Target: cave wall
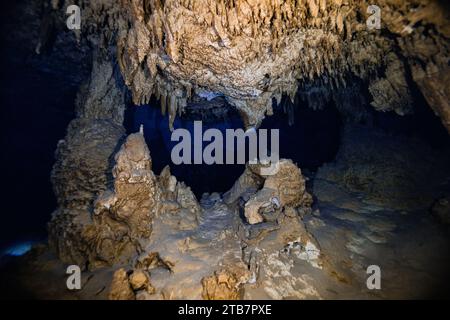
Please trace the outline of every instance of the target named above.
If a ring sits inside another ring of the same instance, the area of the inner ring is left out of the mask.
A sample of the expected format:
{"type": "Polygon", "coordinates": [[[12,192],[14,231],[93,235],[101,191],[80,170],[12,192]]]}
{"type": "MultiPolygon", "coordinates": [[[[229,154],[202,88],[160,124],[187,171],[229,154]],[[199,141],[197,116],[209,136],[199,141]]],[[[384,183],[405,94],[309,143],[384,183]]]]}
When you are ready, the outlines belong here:
{"type": "MultiPolygon", "coordinates": [[[[289,95],[293,102],[298,88],[307,96],[318,90],[339,101],[339,92],[359,81],[369,88],[372,106],[378,111],[394,111],[401,115],[411,113],[411,91],[418,87],[435,113],[441,118],[444,125],[449,128],[448,58],[450,29],[448,4],[444,1],[432,0],[414,0],[402,1],[388,0],[366,1],[338,0],[276,1],[215,1],[207,0],[185,1],[179,0],[163,1],[131,0],[119,2],[103,0],[94,2],[78,1],[82,14],[82,28],[76,34],[80,44],[89,43],[91,47],[106,51],[115,46],[118,50],[112,57],[113,63],[118,63],[126,85],[130,88],[134,104],[147,104],[154,95],[161,101],[161,109],[168,112],[171,126],[177,113],[182,113],[192,96],[219,93],[224,95],[228,103],[240,110],[247,126],[258,126],[264,117],[272,114],[272,99],[280,103],[283,94],[289,95]],[[373,17],[368,5],[380,7],[381,29],[370,29],[367,22],[373,17]]],[[[42,25],[52,25],[57,33],[64,29],[66,1],[50,2],[42,25]]],[[[45,43],[50,27],[42,27],[39,43],[45,43]]]]}
{"type": "Polygon", "coordinates": [[[168,110],[170,123],[178,112],[182,111],[192,94],[205,91],[219,92],[225,95],[228,101],[243,113],[246,124],[250,126],[259,125],[264,116],[272,114],[272,99],[280,102],[282,94],[287,94],[293,101],[299,85],[308,94],[310,82],[316,82],[315,88],[329,93],[338,92],[360,78],[367,83],[373,99],[372,106],[379,111],[394,111],[401,115],[412,112],[411,107],[410,85],[413,80],[448,129],[448,80],[449,24],[447,4],[437,1],[332,1],[320,0],[298,1],[131,1],[123,3],[123,17],[129,26],[118,31],[118,60],[126,83],[131,89],[135,104],[147,103],[152,93],[161,99],[161,109],[168,110]],[[368,30],[366,23],[370,15],[367,10],[369,4],[378,5],[381,10],[382,30],[368,30]]]}
{"type": "MultiPolygon", "coordinates": [[[[392,1],[382,0],[372,2],[381,8],[382,26],[381,30],[368,30],[366,22],[370,15],[367,10],[369,1],[336,0],[280,1],[238,1],[124,0],[119,3],[111,0],[91,1],[81,0],[82,26],[75,34],[79,47],[92,53],[93,61],[90,80],[79,89],[77,117],[69,126],[66,137],[58,146],[52,180],[59,205],[50,224],[50,242],[63,260],[86,264],[90,250],[82,235],[84,226],[92,224],[93,204],[99,192],[107,189],[112,180],[109,175],[113,165],[112,157],[117,152],[123,133],[123,114],[128,98],[128,87],[134,105],[146,104],[154,96],[160,101],[162,111],[167,112],[171,129],[176,115],[182,113],[191,97],[221,93],[229,104],[240,111],[246,127],[260,125],[263,118],[273,113],[272,102],[280,103],[284,94],[294,102],[297,92],[314,108],[321,109],[332,99],[342,114],[359,118],[352,102],[362,100],[360,88],[366,86],[371,96],[370,105],[378,111],[393,111],[400,115],[413,112],[411,92],[417,87],[446,127],[450,131],[449,80],[448,64],[450,31],[447,5],[440,1],[426,0],[392,1]]],[[[47,2],[42,18],[41,30],[36,49],[38,53],[48,41],[49,32],[65,32],[66,1],[47,2]]]]}
{"type": "Polygon", "coordinates": [[[51,174],[51,180],[58,203],[58,207],[54,213],[49,226],[49,244],[64,262],[75,262],[79,265],[86,265],[89,244],[85,241],[84,231],[86,226],[92,224],[92,214],[93,204],[99,192],[106,190],[112,179],[111,174],[113,163],[113,155],[117,150],[125,132],[122,125],[125,106],[123,87],[116,83],[117,74],[110,62],[99,54],[95,56],[91,76],[87,82],[81,86],[77,96],[76,107],[76,118],[71,121],[67,129],[66,137],[58,142],[56,153],[56,161],[51,174]]]}

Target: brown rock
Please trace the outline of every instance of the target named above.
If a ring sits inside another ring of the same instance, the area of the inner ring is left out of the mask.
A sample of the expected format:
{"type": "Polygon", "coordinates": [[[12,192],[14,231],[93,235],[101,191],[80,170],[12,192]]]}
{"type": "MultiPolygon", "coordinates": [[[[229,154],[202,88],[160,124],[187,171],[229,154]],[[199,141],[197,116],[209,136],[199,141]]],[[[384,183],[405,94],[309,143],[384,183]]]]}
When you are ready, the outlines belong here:
{"type": "Polygon", "coordinates": [[[112,170],[110,160],[120,139],[125,132],[122,124],[123,120],[124,100],[123,92],[117,88],[112,69],[109,63],[95,55],[90,81],[81,87],[76,99],[77,118],[70,123],[64,140],[59,141],[56,153],[56,161],[51,174],[51,179],[58,204],[58,208],[53,214],[48,227],[49,231],[49,245],[62,261],[83,266],[90,260],[89,256],[93,245],[87,236],[93,223],[91,209],[98,194],[107,189],[110,178],[108,173],[112,170]]]}
{"type": "Polygon", "coordinates": [[[147,288],[147,287],[149,283],[149,279],[147,273],[141,270],[135,270],[130,276],[129,278],[131,286],[135,291],[142,289],[147,288]]]}
{"type": "MultiPolygon", "coordinates": [[[[378,4],[382,9],[382,28],[389,29],[392,39],[375,30],[369,31],[365,21],[369,18],[367,1],[301,1],[289,3],[270,1],[224,3],[219,11],[206,0],[198,0],[194,5],[180,0],[162,3],[151,3],[147,11],[141,9],[138,1],[124,2],[122,9],[123,22],[118,41],[118,61],[127,84],[133,92],[133,98],[136,104],[148,102],[151,96],[161,97],[161,108],[169,111],[169,120],[171,127],[177,111],[185,109],[189,97],[207,92],[220,92],[226,97],[228,102],[241,112],[246,126],[258,126],[266,114],[272,114],[272,98],[280,103],[282,94],[286,94],[293,102],[297,89],[298,80],[301,85],[321,79],[319,87],[338,88],[347,87],[346,75],[352,75],[369,81],[376,70],[385,65],[386,75],[373,81],[370,87],[375,99],[372,104],[378,111],[394,110],[401,115],[410,112],[410,98],[402,58],[395,56],[391,59],[397,49],[398,43],[402,44],[402,53],[406,58],[426,64],[439,59],[438,69],[448,70],[447,60],[449,49],[447,38],[450,30],[447,8],[438,1],[382,1],[378,4]],[[421,23],[434,25],[436,30],[430,37],[421,23]],[[403,45],[404,41],[412,44],[403,45]]],[[[427,98],[440,115],[445,115],[445,100],[433,101],[427,98]]]]}
{"type": "Polygon", "coordinates": [[[248,279],[248,271],[244,268],[239,268],[239,266],[233,266],[228,269],[224,269],[217,271],[212,275],[204,278],[202,280],[203,291],[202,295],[203,299],[208,300],[235,300],[242,299],[243,295],[243,290],[242,286],[243,282],[248,279]]]}
{"type": "MultiPolygon", "coordinates": [[[[267,220],[267,214],[272,215],[272,219],[276,219],[276,213],[286,206],[295,207],[301,206],[310,207],[312,203],[312,197],[305,191],[305,181],[300,170],[291,160],[281,159],[278,164],[276,173],[268,176],[262,176],[260,173],[260,167],[256,166],[249,166],[232,189],[228,194],[236,194],[232,197],[235,198],[238,192],[245,192],[244,181],[248,181],[248,176],[259,175],[264,182],[262,188],[253,195],[246,202],[244,208],[244,214],[250,224],[255,224],[267,220]]],[[[249,181],[255,181],[253,178],[249,181]]]]}
{"type": "Polygon", "coordinates": [[[156,289],[151,285],[149,273],[146,271],[139,269],[135,269],[131,275],[129,277],[129,281],[132,288],[135,292],[140,293],[144,292],[147,293],[143,296],[153,295],[156,291],[156,289]]]}
{"type": "Polygon", "coordinates": [[[109,300],[135,300],[135,295],[130,285],[127,273],[125,269],[121,268],[116,271],[113,276],[113,281],[112,279],[110,291],[108,295],[109,300]]]}
{"type": "Polygon", "coordinates": [[[114,184],[114,191],[109,190],[100,195],[94,204],[94,223],[89,230],[89,240],[92,244],[96,244],[95,251],[91,253],[90,261],[100,260],[109,263],[122,261],[127,263],[137,253],[142,244],[151,234],[151,220],[161,210],[161,191],[156,178],[151,170],[151,160],[149,151],[142,134],[138,133],[128,137],[115,157],[116,164],[113,170],[114,184]]]}

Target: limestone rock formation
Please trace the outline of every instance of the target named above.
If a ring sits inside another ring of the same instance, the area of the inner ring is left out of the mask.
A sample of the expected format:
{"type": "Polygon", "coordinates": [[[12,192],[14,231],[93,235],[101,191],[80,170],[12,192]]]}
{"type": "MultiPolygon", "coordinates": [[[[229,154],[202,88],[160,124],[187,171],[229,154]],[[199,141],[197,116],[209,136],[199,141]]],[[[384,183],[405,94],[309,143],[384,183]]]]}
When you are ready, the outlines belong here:
{"type": "Polygon", "coordinates": [[[136,297],[138,300],[153,294],[155,293],[155,288],[151,285],[150,278],[150,277],[147,271],[141,270],[137,269],[139,270],[134,270],[130,276],[129,277],[129,281],[132,288],[136,293],[136,297]]]}
{"type": "Polygon", "coordinates": [[[312,202],[312,198],[305,189],[305,181],[300,170],[291,160],[281,159],[277,164],[273,174],[267,175],[264,172],[264,166],[260,164],[256,165],[247,165],[246,169],[232,188],[224,197],[226,202],[231,203],[235,201],[240,197],[245,198],[244,213],[247,220],[250,224],[260,223],[269,219],[275,220],[278,212],[286,207],[311,206],[312,202]]]}
{"type": "Polygon", "coordinates": [[[397,114],[402,115],[407,114],[412,112],[412,99],[409,91],[408,84],[405,77],[405,68],[401,61],[395,54],[391,53],[385,58],[386,62],[385,78],[374,80],[369,86],[369,90],[375,100],[371,104],[376,110],[383,111],[389,111],[394,110],[397,114]]]}
{"type": "MultiPolygon", "coordinates": [[[[400,114],[411,113],[410,92],[417,86],[445,126],[450,130],[449,81],[449,9],[447,3],[438,0],[376,1],[337,0],[285,1],[228,1],[202,0],[189,1],[179,0],[161,1],[127,0],[120,3],[110,0],[90,1],[84,0],[79,2],[83,13],[83,28],[75,33],[77,40],[84,49],[89,45],[110,56],[114,66],[118,65],[135,104],[145,104],[154,96],[160,100],[162,113],[168,113],[171,128],[177,114],[182,113],[192,98],[220,96],[240,111],[247,126],[258,126],[266,115],[271,115],[273,100],[279,105],[284,95],[294,102],[297,90],[310,97],[322,91],[339,104],[351,108],[343,113],[352,113],[354,105],[342,102],[340,91],[360,83],[370,87],[372,100],[368,102],[380,111],[394,111],[400,114]],[[379,29],[375,27],[378,11],[381,19],[379,29]]],[[[48,5],[42,23],[38,46],[43,48],[54,29],[60,33],[65,28],[64,17],[68,1],[61,0],[55,5],[48,5]]],[[[319,101],[309,98],[311,108],[324,107],[323,98],[319,101]]],[[[356,91],[349,90],[353,99],[361,99],[361,95],[356,91]]]]}
{"type": "Polygon", "coordinates": [[[130,135],[123,144],[124,129],[122,125],[126,99],[123,86],[118,75],[118,69],[113,67],[108,61],[107,54],[99,52],[95,55],[91,77],[80,89],[76,102],[77,118],[70,123],[65,139],[59,142],[56,154],[57,160],[52,172],[52,181],[58,201],[58,206],[49,225],[49,243],[62,261],[93,269],[117,262],[125,262],[138,254],[143,242],[150,236],[152,218],[161,211],[170,211],[170,204],[162,198],[174,201],[176,211],[180,208],[186,208],[192,212],[191,219],[185,219],[184,224],[196,224],[199,207],[193,194],[190,189],[169,175],[169,180],[175,180],[175,185],[159,185],[158,179],[151,170],[151,160],[149,150],[141,134],[130,135]],[[172,200],[170,193],[174,195],[172,200]]]}
{"type": "Polygon", "coordinates": [[[128,275],[125,269],[122,268],[117,270],[114,274],[110,290],[108,297],[111,300],[135,300],[135,295],[130,284],[128,275]]]}
{"type": "Polygon", "coordinates": [[[86,227],[93,223],[91,214],[94,202],[100,192],[106,190],[112,179],[110,173],[112,169],[111,160],[125,131],[122,126],[124,106],[124,94],[119,85],[115,80],[114,73],[104,58],[97,56],[99,62],[94,64],[90,80],[82,86],[78,94],[76,104],[77,118],[70,123],[65,139],[59,142],[56,153],[56,162],[53,168],[51,177],[54,190],[58,203],[58,209],[54,212],[53,217],[49,225],[49,243],[63,261],[69,263],[76,263],[81,266],[85,266],[88,260],[88,243],[85,238],[86,227]],[[105,98],[106,92],[109,98],[105,98]]]}
{"type": "MultiPolygon", "coordinates": [[[[394,110],[402,114],[409,112],[409,101],[408,84],[405,77],[409,63],[427,65],[435,70],[448,69],[448,43],[445,39],[449,31],[448,12],[439,1],[412,0],[404,2],[380,1],[308,1],[304,2],[242,1],[221,2],[202,0],[192,2],[178,1],[136,1],[124,2],[124,18],[131,26],[128,30],[121,29],[118,38],[118,59],[126,84],[132,89],[134,102],[140,104],[147,102],[152,94],[160,99],[163,112],[168,111],[171,124],[177,112],[181,112],[193,94],[216,93],[224,95],[228,102],[242,112],[247,125],[252,126],[258,125],[263,117],[272,113],[272,98],[279,103],[284,93],[293,100],[298,87],[318,80],[322,86],[335,87],[346,87],[352,77],[371,81],[374,108],[378,110],[394,110]],[[393,36],[384,37],[381,32],[368,27],[372,11],[368,9],[369,5],[377,5],[382,15],[381,29],[393,36]],[[429,22],[437,26],[436,31],[428,29],[429,22]],[[385,75],[378,73],[380,66],[385,66],[385,75]],[[439,54],[437,60],[432,57],[430,50],[439,54]]],[[[445,123],[448,110],[448,96],[443,83],[441,87],[443,96],[433,102],[429,90],[421,80],[420,72],[413,70],[413,76],[445,123]]]]}
{"type": "MultiPolygon", "coordinates": [[[[153,229],[141,254],[137,256],[132,267],[134,271],[129,277],[132,288],[141,290],[150,272],[152,279],[152,292],[139,293],[139,299],[238,299],[256,297],[267,289],[266,297],[279,297],[269,293],[275,290],[286,298],[286,282],[296,281],[294,275],[287,273],[273,279],[277,273],[276,268],[283,263],[293,263],[291,259],[298,259],[320,270],[323,264],[319,246],[306,229],[297,210],[311,205],[311,198],[305,190],[305,183],[300,171],[292,161],[283,159],[280,163],[278,172],[273,176],[261,176],[261,165],[248,165],[246,170],[233,188],[223,197],[216,193],[203,196],[197,214],[179,201],[177,207],[175,189],[184,187],[173,178],[167,166],[161,173],[158,180],[169,204],[163,205],[173,209],[154,216],[152,223],[153,229]],[[277,214],[259,224],[253,225],[244,223],[239,214],[240,204],[244,198],[250,201],[255,198],[260,199],[261,203],[270,202],[274,195],[278,197],[277,214]],[[190,221],[190,217],[198,217],[197,224],[187,225],[182,221],[190,221]],[[265,194],[264,189],[273,190],[273,194],[265,194]]],[[[297,288],[291,288],[291,292],[296,292],[297,288]]]]}
{"type": "Polygon", "coordinates": [[[151,169],[151,160],[149,151],[142,134],[130,134],[115,157],[116,164],[113,171],[114,183],[114,190],[107,190],[99,196],[94,205],[93,225],[86,230],[86,236],[89,242],[94,244],[92,250],[95,255],[90,258],[91,261],[98,260],[103,261],[109,264],[133,257],[141,250],[142,242],[149,238],[152,228],[152,220],[154,216],[159,214],[161,207],[161,191],[156,178],[151,169]]]}
{"type": "Polygon", "coordinates": [[[320,247],[315,239],[306,229],[303,221],[296,215],[290,216],[290,208],[286,208],[275,225],[261,229],[250,228],[250,235],[244,248],[244,259],[248,264],[253,276],[245,287],[245,299],[265,298],[278,299],[289,299],[321,298],[313,283],[294,269],[295,264],[302,262],[309,268],[317,269],[327,273],[331,271],[323,269],[324,263],[320,247]]]}
{"type": "Polygon", "coordinates": [[[68,262],[82,262],[82,266],[88,263],[91,269],[118,263],[124,264],[131,263],[146,247],[150,242],[153,226],[153,219],[159,217],[180,230],[189,230],[197,227],[201,209],[192,191],[183,182],[177,182],[176,178],[171,176],[169,166],[164,169],[159,177],[155,176],[151,169],[151,157],[143,135],[139,132],[128,136],[115,156],[115,164],[112,171],[114,180],[113,187],[102,191],[99,187],[99,195],[92,203],[81,208],[77,202],[69,209],[55,216],[50,225],[54,243],[61,258],[68,262]],[[66,222],[69,218],[73,219],[70,223],[66,222]],[[67,244],[64,248],[61,244],[67,244]]]}
{"type": "MultiPolygon", "coordinates": [[[[319,169],[315,179],[313,194],[318,197],[326,198],[333,202],[339,202],[345,200],[338,200],[340,194],[330,188],[332,184],[337,184],[349,192],[364,194],[364,202],[375,207],[387,206],[392,209],[409,211],[416,210],[429,210],[435,201],[436,195],[441,193],[442,186],[446,184],[445,180],[450,170],[448,166],[450,156],[449,151],[434,149],[421,140],[404,137],[395,138],[383,131],[374,129],[369,130],[359,125],[349,125],[344,128],[342,138],[342,144],[334,162],[326,164],[319,169]],[[358,139],[353,138],[358,135],[358,139]]],[[[347,208],[352,209],[353,203],[343,203],[347,208]]]]}
{"type": "MultiPolygon", "coordinates": [[[[322,298],[317,282],[327,277],[347,285],[349,277],[341,270],[348,262],[329,258],[334,239],[323,235],[329,216],[319,220],[320,212],[310,216],[312,200],[300,170],[291,160],[282,159],[274,175],[263,174],[260,165],[249,165],[230,191],[224,194],[206,195],[199,204],[190,188],[173,176],[167,166],[157,177],[152,171],[150,152],[142,135],[138,133],[125,137],[123,124],[128,88],[135,104],[146,104],[153,95],[159,100],[162,112],[168,114],[171,129],[177,114],[182,113],[190,102],[220,97],[224,106],[238,108],[246,126],[258,127],[264,117],[273,113],[273,104],[281,105],[290,114],[298,97],[314,109],[322,109],[332,100],[345,119],[362,120],[366,111],[359,107],[366,103],[378,111],[393,111],[400,115],[414,112],[412,98],[416,86],[450,132],[449,23],[447,6],[438,0],[378,1],[335,0],[277,1],[154,0],[94,1],[80,0],[84,26],[74,34],[82,50],[93,50],[91,75],[78,93],[76,117],[69,126],[65,137],[58,145],[52,179],[58,205],[49,225],[49,244],[62,261],[90,268],[127,266],[114,272],[109,299],[203,299],[322,298]],[[367,25],[369,3],[379,5],[382,15],[381,30],[370,30],[367,25]],[[323,240],[320,244],[307,228],[314,229],[323,240]],[[369,101],[360,93],[366,89],[370,92],[369,101]]],[[[430,208],[440,181],[429,168],[430,162],[423,161],[411,167],[405,165],[416,153],[395,153],[405,145],[400,139],[377,149],[377,142],[386,136],[361,137],[361,144],[347,137],[362,134],[357,128],[345,127],[343,134],[343,144],[336,161],[320,168],[313,190],[325,204],[340,191],[345,195],[365,192],[368,197],[334,202],[332,213],[351,223],[367,221],[353,212],[354,206],[379,214],[384,207],[396,211],[430,208]],[[426,181],[428,187],[417,188],[426,181]]],[[[395,224],[373,220],[360,234],[343,235],[349,239],[344,246],[352,255],[365,256],[362,244],[369,241],[377,245],[387,243],[395,224]]],[[[40,55],[49,44],[50,30],[63,28],[67,1],[59,0],[46,7],[36,50],[40,55]]],[[[442,200],[432,206],[432,212],[444,220],[447,215],[448,203],[442,200]]],[[[434,152],[419,144],[417,148],[425,159],[434,152]]],[[[431,164],[447,172],[448,162],[437,160],[431,164]]],[[[358,259],[355,264],[359,269],[363,264],[358,259]]]]}
{"type": "Polygon", "coordinates": [[[243,298],[243,285],[248,279],[248,272],[244,266],[238,267],[234,266],[231,268],[217,271],[212,275],[202,279],[203,290],[202,295],[203,299],[208,300],[238,300],[243,298]]]}

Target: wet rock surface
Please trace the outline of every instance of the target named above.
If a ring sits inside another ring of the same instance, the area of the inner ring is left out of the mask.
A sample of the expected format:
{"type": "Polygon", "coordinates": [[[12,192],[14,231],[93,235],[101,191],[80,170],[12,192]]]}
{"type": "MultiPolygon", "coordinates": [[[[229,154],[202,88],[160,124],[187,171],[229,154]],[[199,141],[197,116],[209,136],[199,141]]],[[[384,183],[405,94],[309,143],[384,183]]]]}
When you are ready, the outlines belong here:
{"type": "Polygon", "coordinates": [[[114,190],[107,190],[99,195],[94,204],[93,225],[86,230],[87,241],[93,244],[93,254],[90,258],[90,262],[95,266],[103,262],[109,264],[133,257],[141,250],[142,241],[149,238],[152,230],[151,224],[153,217],[159,213],[161,205],[161,192],[155,176],[151,170],[151,161],[150,154],[142,134],[138,133],[128,136],[121,148],[115,156],[115,165],[113,170],[114,184],[114,190]]]}
{"type": "MultiPolygon", "coordinates": [[[[223,99],[242,113],[246,126],[258,126],[265,115],[272,114],[272,101],[281,102],[283,95],[291,100],[290,109],[299,96],[312,108],[321,109],[332,99],[346,119],[363,119],[361,86],[366,85],[373,109],[404,115],[413,112],[411,96],[415,85],[448,130],[449,126],[448,83],[448,13],[437,1],[377,1],[383,9],[384,30],[370,32],[366,29],[367,5],[365,1],[317,1],[295,2],[251,1],[123,1],[119,6],[115,1],[104,0],[92,2],[81,1],[87,28],[73,35],[83,50],[93,46],[91,76],[79,89],[75,118],[68,127],[66,136],[58,145],[52,179],[58,205],[49,224],[49,246],[39,247],[16,261],[6,279],[33,296],[44,298],[93,299],[268,299],[387,298],[427,298],[446,288],[442,282],[448,269],[448,229],[442,225],[448,222],[449,155],[409,138],[393,138],[376,130],[347,125],[343,130],[342,145],[335,161],[320,167],[309,188],[297,164],[282,158],[274,174],[263,173],[264,165],[249,165],[229,192],[205,194],[199,202],[189,187],[172,175],[168,166],[158,175],[152,171],[151,153],[141,133],[134,133],[126,137],[122,122],[129,88],[135,104],[147,103],[153,94],[158,98],[163,112],[169,113],[169,122],[188,105],[188,99],[223,99]],[[69,293],[65,285],[65,266],[77,263],[83,270],[82,290],[69,293]],[[380,265],[383,273],[383,291],[371,291],[366,287],[367,269],[371,265],[380,265]]],[[[53,1],[45,6],[42,16],[42,31],[37,37],[36,55],[49,45],[49,31],[61,31],[64,1],[53,1]]]]}
{"type": "MultiPolygon", "coordinates": [[[[409,137],[397,138],[375,131],[369,135],[364,127],[348,127],[343,138],[343,145],[335,161],[320,168],[314,181],[313,193],[317,198],[316,208],[310,216],[305,217],[305,223],[310,231],[320,240],[322,251],[331,265],[340,272],[342,279],[352,286],[360,286],[360,293],[368,297],[385,298],[415,298],[443,294],[448,290],[441,280],[446,278],[445,271],[450,259],[445,253],[449,247],[448,231],[427,213],[432,208],[445,211],[445,200],[441,202],[433,200],[448,188],[448,151],[431,149],[422,141],[409,137]],[[368,291],[364,284],[365,269],[372,264],[381,266],[384,288],[377,293],[368,291]],[[353,135],[358,135],[359,139],[351,139],[353,135]],[[385,148],[376,148],[381,143],[385,148]],[[366,156],[357,155],[362,151],[366,156]],[[370,143],[374,149],[366,147],[370,143]]],[[[336,292],[336,297],[342,294],[336,292]]]]}
{"type": "MultiPolygon", "coordinates": [[[[198,0],[191,2],[177,0],[169,1],[154,1],[132,0],[117,3],[111,0],[81,1],[84,29],[70,33],[65,32],[65,9],[69,3],[61,0],[54,3],[42,2],[40,35],[36,35],[36,51],[52,46],[51,35],[55,34],[60,38],[55,47],[67,55],[58,45],[64,41],[77,44],[86,55],[90,46],[110,55],[110,61],[119,67],[126,85],[131,91],[134,103],[138,105],[148,103],[153,95],[160,101],[162,113],[168,113],[171,128],[176,116],[184,111],[191,101],[201,98],[209,101],[218,96],[240,111],[246,126],[258,126],[264,117],[272,115],[272,99],[280,104],[283,95],[289,97],[293,104],[298,90],[312,108],[324,108],[326,99],[334,101],[349,113],[355,112],[355,106],[342,100],[342,91],[348,91],[344,95],[356,101],[364,98],[354,88],[356,82],[369,87],[370,96],[365,103],[380,111],[394,111],[400,115],[411,113],[411,92],[418,88],[444,125],[449,129],[450,113],[448,84],[449,29],[449,9],[446,3],[438,0],[378,1],[327,1],[317,0],[293,2],[285,1],[224,1],[198,0]],[[379,29],[372,28],[374,15],[373,5],[380,9],[382,19],[379,29]]],[[[72,62],[80,58],[69,54],[72,62]]]]}
{"type": "Polygon", "coordinates": [[[125,133],[122,123],[125,106],[124,93],[114,77],[114,72],[104,56],[97,55],[90,79],[80,87],[76,102],[76,111],[77,117],[69,124],[65,138],[58,143],[56,154],[56,161],[51,174],[52,183],[58,203],[58,207],[55,211],[49,224],[49,243],[65,263],[75,262],[79,265],[84,267],[88,261],[89,241],[86,237],[86,231],[93,221],[92,212],[95,201],[99,193],[107,189],[112,180],[113,157],[125,133]]]}
{"type": "MultiPolygon", "coordinates": [[[[392,198],[378,197],[378,183],[388,183],[385,176],[372,175],[370,192],[364,184],[350,185],[339,177],[348,173],[340,167],[349,161],[349,153],[358,152],[357,146],[342,149],[336,161],[319,169],[311,190],[315,197],[313,203],[301,172],[291,160],[281,160],[278,173],[262,177],[258,166],[249,165],[234,187],[223,195],[217,193],[205,194],[198,203],[189,188],[172,176],[167,166],[157,178],[151,171],[149,151],[140,133],[129,135],[116,156],[114,191],[107,196],[99,196],[96,214],[105,215],[110,221],[94,219],[92,226],[98,228],[97,239],[112,239],[102,234],[102,228],[116,232],[123,230],[124,238],[139,242],[139,250],[117,253],[123,260],[114,259],[94,270],[83,271],[83,289],[79,291],[58,296],[58,286],[43,291],[44,297],[96,299],[250,299],[417,298],[430,297],[439,292],[445,292],[446,286],[442,281],[450,261],[445,253],[449,250],[448,231],[424,209],[430,202],[427,197],[417,201],[400,200],[401,206],[392,198]],[[261,213],[262,221],[252,224],[242,211],[246,204],[266,198],[263,202],[272,203],[275,193],[280,202],[272,208],[277,214],[261,213]],[[367,269],[371,265],[379,265],[382,271],[382,290],[369,290],[366,285],[367,269]],[[161,206],[136,206],[132,200],[148,201],[142,195],[155,196],[148,184],[150,181],[159,187],[158,199],[161,206]],[[261,191],[270,187],[275,191],[269,194],[261,191]],[[137,187],[142,187],[147,191],[135,193],[137,187]],[[134,190],[122,194],[120,190],[134,190]],[[286,179],[292,182],[278,184],[286,179]],[[132,222],[139,216],[139,223],[132,222]]],[[[64,281],[64,266],[43,247],[22,258],[22,266],[15,274],[29,290],[39,290],[40,280],[25,284],[30,270],[52,280],[64,281]]],[[[366,159],[357,157],[352,160],[352,179],[364,179],[368,163],[366,159]]],[[[416,170],[421,167],[420,148],[414,147],[418,165],[405,170],[405,174],[416,174],[416,170]]],[[[397,149],[397,157],[408,156],[413,144],[406,144],[405,150],[397,149]]],[[[446,201],[441,199],[432,207],[433,212],[441,212],[445,207],[446,201]]],[[[118,250],[120,243],[114,243],[110,249],[118,250]]],[[[354,134],[359,128],[348,128],[354,134]]],[[[381,157],[378,150],[372,157],[381,157]]],[[[91,245],[97,241],[86,241],[91,245]]]]}
{"type": "Polygon", "coordinates": [[[272,114],[272,98],[279,103],[283,94],[289,96],[293,103],[299,82],[306,96],[327,86],[332,93],[348,86],[356,79],[367,79],[373,99],[372,106],[378,110],[393,110],[399,114],[410,113],[409,73],[446,126],[449,108],[446,77],[441,84],[436,81],[440,67],[448,71],[448,11],[440,1],[373,2],[357,1],[311,1],[303,2],[243,1],[221,2],[203,0],[188,4],[182,1],[150,2],[144,7],[141,1],[129,1],[124,6],[124,19],[132,25],[126,30],[121,28],[118,38],[118,60],[127,85],[131,88],[135,104],[146,103],[152,94],[161,99],[161,108],[168,111],[171,124],[177,112],[183,111],[192,95],[223,94],[228,102],[243,113],[246,126],[257,126],[266,115],[272,114]],[[382,28],[389,36],[368,28],[369,5],[377,5],[382,13],[382,28]],[[437,29],[429,30],[428,23],[433,23],[437,29]],[[440,90],[440,95],[433,95],[431,90],[440,90]],[[381,64],[384,69],[381,73],[377,69],[381,64]],[[319,84],[309,90],[312,82],[319,84]]]}
{"type": "MultiPolygon", "coordinates": [[[[434,148],[425,141],[408,135],[395,136],[378,129],[372,129],[359,125],[349,125],[344,128],[341,145],[335,161],[325,165],[319,169],[315,179],[313,194],[319,198],[326,199],[330,202],[338,203],[346,200],[341,200],[340,194],[326,188],[330,185],[339,185],[344,191],[361,195],[368,208],[387,207],[397,210],[415,211],[419,210],[426,211],[431,207],[437,195],[444,193],[448,185],[449,170],[448,163],[450,156],[448,148],[434,148]]],[[[352,210],[353,202],[339,204],[352,210]]]]}

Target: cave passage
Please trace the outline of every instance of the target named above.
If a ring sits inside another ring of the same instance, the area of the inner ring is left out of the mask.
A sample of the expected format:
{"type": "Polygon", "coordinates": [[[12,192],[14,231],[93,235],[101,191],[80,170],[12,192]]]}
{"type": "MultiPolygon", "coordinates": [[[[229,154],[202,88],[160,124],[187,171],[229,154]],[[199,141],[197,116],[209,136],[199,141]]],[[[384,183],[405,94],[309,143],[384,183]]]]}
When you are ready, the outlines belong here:
{"type": "MultiPolygon", "coordinates": [[[[200,198],[204,192],[224,192],[231,188],[234,183],[244,170],[245,165],[239,164],[186,164],[174,165],[171,160],[171,149],[179,142],[172,142],[167,117],[161,114],[158,101],[153,98],[149,105],[127,107],[124,124],[128,134],[139,130],[140,125],[144,124],[144,136],[149,147],[152,159],[154,172],[158,174],[166,165],[170,165],[172,174],[192,188],[196,196],[200,198]]],[[[333,104],[317,112],[302,105],[294,107],[294,121],[293,125],[288,125],[288,115],[279,110],[272,116],[266,118],[261,125],[260,129],[279,129],[279,144],[280,158],[290,158],[303,169],[315,170],[321,165],[334,159],[339,146],[341,120],[338,112],[333,104]]],[[[238,113],[232,107],[224,117],[206,120],[202,120],[203,132],[211,128],[219,129],[225,136],[225,129],[236,129],[245,127],[238,113]]],[[[194,121],[203,119],[182,116],[175,119],[174,128],[185,128],[193,135],[194,121]]]]}

